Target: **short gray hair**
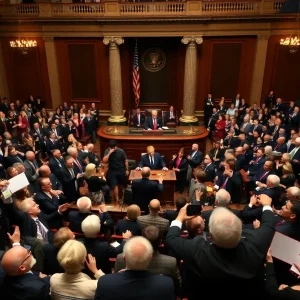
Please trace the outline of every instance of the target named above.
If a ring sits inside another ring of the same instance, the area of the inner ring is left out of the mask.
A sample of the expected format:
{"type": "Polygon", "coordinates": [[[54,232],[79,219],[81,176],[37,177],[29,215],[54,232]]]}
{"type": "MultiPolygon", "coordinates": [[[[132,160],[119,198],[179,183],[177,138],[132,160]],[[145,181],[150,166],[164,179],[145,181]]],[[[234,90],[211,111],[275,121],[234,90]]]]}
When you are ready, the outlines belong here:
{"type": "Polygon", "coordinates": [[[143,237],[137,236],[139,237],[134,237],[129,239],[126,243],[123,250],[123,255],[125,258],[126,268],[132,270],[143,270],[147,269],[150,262],[152,258],[153,250],[151,243],[145,238],[143,237]]]}
{"type": "Polygon", "coordinates": [[[211,215],[209,221],[209,228],[212,238],[212,242],[219,247],[224,248],[235,248],[239,243],[241,238],[242,230],[242,223],[240,219],[236,215],[226,208],[220,207],[214,210],[211,215]]]}
{"type": "Polygon", "coordinates": [[[216,194],[216,199],[218,206],[224,206],[222,207],[229,205],[231,200],[231,195],[224,189],[220,189],[216,194]]]}
{"type": "Polygon", "coordinates": [[[85,196],[80,198],[77,201],[77,206],[79,210],[80,213],[86,213],[90,211],[90,208],[92,204],[91,199],[85,196]]]}
{"type": "Polygon", "coordinates": [[[86,237],[90,238],[94,238],[95,237],[99,234],[101,227],[100,218],[96,215],[89,215],[82,221],[81,226],[82,231],[86,237]]]}
{"type": "Polygon", "coordinates": [[[289,191],[292,196],[295,197],[300,197],[300,189],[298,187],[294,186],[287,189],[287,191],[289,191]]]}
{"type": "Polygon", "coordinates": [[[276,175],[270,175],[267,177],[267,181],[269,181],[274,187],[278,187],[280,183],[280,178],[276,175]]]}
{"type": "Polygon", "coordinates": [[[72,156],[73,154],[74,153],[79,151],[74,147],[70,146],[71,147],[68,147],[67,151],[68,155],[72,156]]]}

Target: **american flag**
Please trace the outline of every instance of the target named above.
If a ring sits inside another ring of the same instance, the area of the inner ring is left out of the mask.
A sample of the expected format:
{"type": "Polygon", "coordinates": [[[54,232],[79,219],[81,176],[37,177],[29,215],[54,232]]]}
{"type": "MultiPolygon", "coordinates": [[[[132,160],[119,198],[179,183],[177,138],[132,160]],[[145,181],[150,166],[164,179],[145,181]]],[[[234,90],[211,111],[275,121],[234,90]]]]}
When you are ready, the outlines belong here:
{"type": "Polygon", "coordinates": [[[134,93],[136,106],[140,105],[139,104],[140,96],[140,81],[139,66],[138,55],[137,40],[136,40],[134,53],[133,68],[132,74],[133,76],[133,91],[134,93]]]}

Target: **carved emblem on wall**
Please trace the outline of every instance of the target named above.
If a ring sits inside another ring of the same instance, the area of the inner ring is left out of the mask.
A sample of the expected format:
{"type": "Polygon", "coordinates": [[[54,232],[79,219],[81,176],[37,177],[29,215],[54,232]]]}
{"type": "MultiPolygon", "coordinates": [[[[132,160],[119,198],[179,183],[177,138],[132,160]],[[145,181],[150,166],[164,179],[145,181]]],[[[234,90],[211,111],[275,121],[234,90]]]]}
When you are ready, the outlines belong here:
{"type": "Polygon", "coordinates": [[[157,72],[163,69],[166,63],[166,57],[165,53],[161,50],[157,48],[149,48],[143,53],[142,58],[142,62],[143,66],[147,71],[152,72],[157,72]]]}

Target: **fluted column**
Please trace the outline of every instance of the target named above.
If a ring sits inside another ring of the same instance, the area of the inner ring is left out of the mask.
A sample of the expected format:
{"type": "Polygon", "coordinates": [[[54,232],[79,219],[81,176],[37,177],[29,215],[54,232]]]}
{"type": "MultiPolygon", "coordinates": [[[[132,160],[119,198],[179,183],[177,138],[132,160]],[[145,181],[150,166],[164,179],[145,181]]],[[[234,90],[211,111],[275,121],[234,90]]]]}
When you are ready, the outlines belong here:
{"type": "Polygon", "coordinates": [[[251,90],[250,97],[250,103],[251,105],[256,102],[256,103],[260,103],[261,99],[262,88],[263,84],[264,74],[266,59],[268,44],[269,34],[265,34],[267,35],[257,35],[256,53],[255,57],[253,73],[251,90]]]}
{"type": "Polygon", "coordinates": [[[52,108],[55,109],[62,103],[60,86],[58,70],[57,58],[56,53],[55,46],[54,37],[44,37],[46,57],[48,69],[49,79],[52,103],[52,108]]]}
{"type": "Polygon", "coordinates": [[[111,108],[112,114],[109,119],[109,122],[118,123],[127,121],[123,114],[122,88],[121,65],[120,57],[119,46],[124,43],[123,37],[104,37],[103,42],[105,45],[109,45],[109,72],[110,86],[111,104],[111,108]]]}
{"type": "Polygon", "coordinates": [[[185,61],[184,84],[184,89],[183,110],[183,114],[179,121],[186,123],[193,123],[198,122],[198,119],[194,116],[195,110],[196,81],[197,77],[197,44],[202,44],[203,40],[201,36],[190,36],[192,37],[187,36],[182,38],[181,42],[186,45],[187,45],[186,50],[185,61]]]}
{"type": "Polygon", "coordinates": [[[0,96],[2,97],[6,97],[12,101],[15,101],[15,99],[10,99],[10,97],[9,93],[7,80],[5,67],[4,64],[4,59],[1,45],[1,41],[0,43],[0,96]]]}

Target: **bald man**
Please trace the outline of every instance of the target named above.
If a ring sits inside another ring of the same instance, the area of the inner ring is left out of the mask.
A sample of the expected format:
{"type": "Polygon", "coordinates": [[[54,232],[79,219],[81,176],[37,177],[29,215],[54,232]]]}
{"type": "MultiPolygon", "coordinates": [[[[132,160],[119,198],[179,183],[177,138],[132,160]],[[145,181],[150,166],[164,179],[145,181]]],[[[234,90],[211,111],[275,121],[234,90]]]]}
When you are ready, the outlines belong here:
{"type": "Polygon", "coordinates": [[[193,218],[186,221],[186,227],[189,234],[187,238],[192,239],[197,236],[201,236],[202,237],[206,240],[206,233],[204,232],[205,224],[204,220],[201,216],[197,216],[193,218]]]}
{"type": "Polygon", "coordinates": [[[161,175],[159,178],[159,184],[155,181],[151,181],[149,178],[150,174],[150,168],[148,167],[143,167],[142,170],[141,175],[142,173],[142,178],[140,179],[136,179],[132,181],[132,191],[133,203],[138,205],[141,209],[141,211],[145,211],[145,215],[149,213],[149,208],[148,206],[151,200],[157,198],[157,193],[163,191],[163,178],[161,175]]]}
{"type": "Polygon", "coordinates": [[[6,274],[4,278],[2,286],[0,290],[0,299],[15,300],[21,299],[24,300],[50,300],[50,278],[46,277],[42,279],[35,275],[31,271],[32,267],[35,265],[36,261],[32,255],[30,251],[17,244],[20,244],[15,242],[16,246],[14,246],[5,253],[2,259],[2,265],[3,269],[6,274]]]}

